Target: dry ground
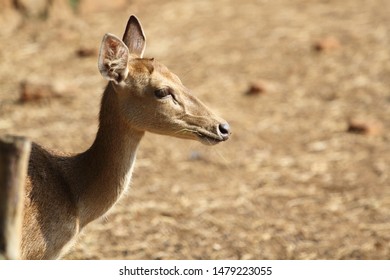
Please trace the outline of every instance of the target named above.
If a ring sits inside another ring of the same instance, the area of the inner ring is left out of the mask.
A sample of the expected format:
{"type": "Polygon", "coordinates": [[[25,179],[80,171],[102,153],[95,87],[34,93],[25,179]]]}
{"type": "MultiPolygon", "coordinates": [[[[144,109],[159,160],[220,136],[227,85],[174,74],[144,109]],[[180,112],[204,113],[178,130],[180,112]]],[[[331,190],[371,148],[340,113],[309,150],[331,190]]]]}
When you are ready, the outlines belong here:
{"type": "Polygon", "coordinates": [[[390,110],[390,2],[386,0],[317,0],[289,0],[147,1],[135,0],[122,12],[101,13],[58,20],[28,22],[12,35],[0,33],[0,134],[9,133],[25,135],[46,146],[70,152],[81,152],[91,144],[96,131],[100,97],[106,83],[97,71],[97,56],[80,58],[74,53],[80,48],[97,48],[104,33],[109,32],[121,35],[129,15],[135,13],[141,19],[148,38],[146,56],[153,57],[168,65],[196,95],[231,123],[233,134],[231,140],[214,147],[203,146],[199,143],[148,134],[141,145],[131,190],[104,220],[98,220],[88,226],[76,246],[65,257],[69,259],[390,259],[390,110]],[[36,103],[18,104],[20,80],[48,81],[63,89],[63,97],[36,103]],[[384,130],[375,137],[347,132],[348,120],[355,117],[372,118],[382,123],[384,130]],[[316,39],[332,36],[339,40],[341,47],[324,52],[315,52],[312,47],[316,39]],[[265,95],[245,96],[249,83],[259,79],[266,80],[271,88],[265,95]]]}

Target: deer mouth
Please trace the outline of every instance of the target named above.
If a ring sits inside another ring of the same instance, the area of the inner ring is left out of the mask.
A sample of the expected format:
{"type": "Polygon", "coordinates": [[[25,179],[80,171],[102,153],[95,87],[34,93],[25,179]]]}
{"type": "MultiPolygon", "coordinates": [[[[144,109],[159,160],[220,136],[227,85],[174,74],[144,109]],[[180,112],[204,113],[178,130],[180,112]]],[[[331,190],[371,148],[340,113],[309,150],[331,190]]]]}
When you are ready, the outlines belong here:
{"type": "Polygon", "coordinates": [[[216,135],[212,135],[208,133],[198,131],[196,134],[198,138],[198,139],[202,144],[209,145],[215,145],[225,140],[216,135]]]}

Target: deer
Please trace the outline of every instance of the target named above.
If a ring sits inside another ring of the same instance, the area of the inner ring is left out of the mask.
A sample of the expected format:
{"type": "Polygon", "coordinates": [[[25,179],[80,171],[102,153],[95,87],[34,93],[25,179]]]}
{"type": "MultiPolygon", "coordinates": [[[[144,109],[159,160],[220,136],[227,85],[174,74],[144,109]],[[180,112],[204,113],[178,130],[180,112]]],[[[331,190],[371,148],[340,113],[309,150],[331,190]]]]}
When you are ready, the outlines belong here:
{"type": "Polygon", "coordinates": [[[32,145],[25,187],[24,210],[22,228],[21,259],[59,259],[70,250],[83,228],[93,221],[105,215],[128,190],[133,171],[139,145],[146,132],[198,141],[207,145],[213,145],[227,140],[231,134],[229,123],[217,116],[182,84],[181,80],[164,65],[153,58],[143,58],[146,40],[142,26],[136,16],[130,15],[122,40],[111,33],[104,34],[98,56],[98,68],[101,74],[108,82],[101,100],[98,129],[92,145],[84,152],[71,155],[46,149],[33,141],[32,145]]]}

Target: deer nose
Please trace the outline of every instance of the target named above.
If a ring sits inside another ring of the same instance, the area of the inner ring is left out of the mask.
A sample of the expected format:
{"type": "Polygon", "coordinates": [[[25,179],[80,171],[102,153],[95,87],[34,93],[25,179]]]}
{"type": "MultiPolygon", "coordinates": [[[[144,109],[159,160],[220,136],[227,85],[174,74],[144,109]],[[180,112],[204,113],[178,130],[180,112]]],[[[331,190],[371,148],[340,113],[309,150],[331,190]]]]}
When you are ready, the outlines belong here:
{"type": "Polygon", "coordinates": [[[225,140],[227,140],[229,138],[230,132],[230,127],[228,123],[221,123],[220,125],[219,123],[218,129],[220,136],[225,140]]]}

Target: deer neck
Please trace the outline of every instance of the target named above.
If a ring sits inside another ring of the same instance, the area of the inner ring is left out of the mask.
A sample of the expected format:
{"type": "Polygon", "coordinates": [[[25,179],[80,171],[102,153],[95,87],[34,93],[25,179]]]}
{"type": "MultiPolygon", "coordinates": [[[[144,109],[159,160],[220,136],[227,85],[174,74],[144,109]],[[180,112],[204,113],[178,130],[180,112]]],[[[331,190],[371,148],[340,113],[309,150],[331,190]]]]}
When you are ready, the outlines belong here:
{"type": "Polygon", "coordinates": [[[89,149],[78,157],[78,166],[80,177],[84,179],[79,184],[80,189],[78,195],[80,222],[82,226],[103,215],[118,201],[121,195],[125,192],[129,185],[136,157],[136,153],[144,132],[132,128],[123,119],[119,114],[120,109],[117,91],[116,93],[113,85],[109,83],[103,95],[101,106],[99,128],[94,142],[89,149]]]}

